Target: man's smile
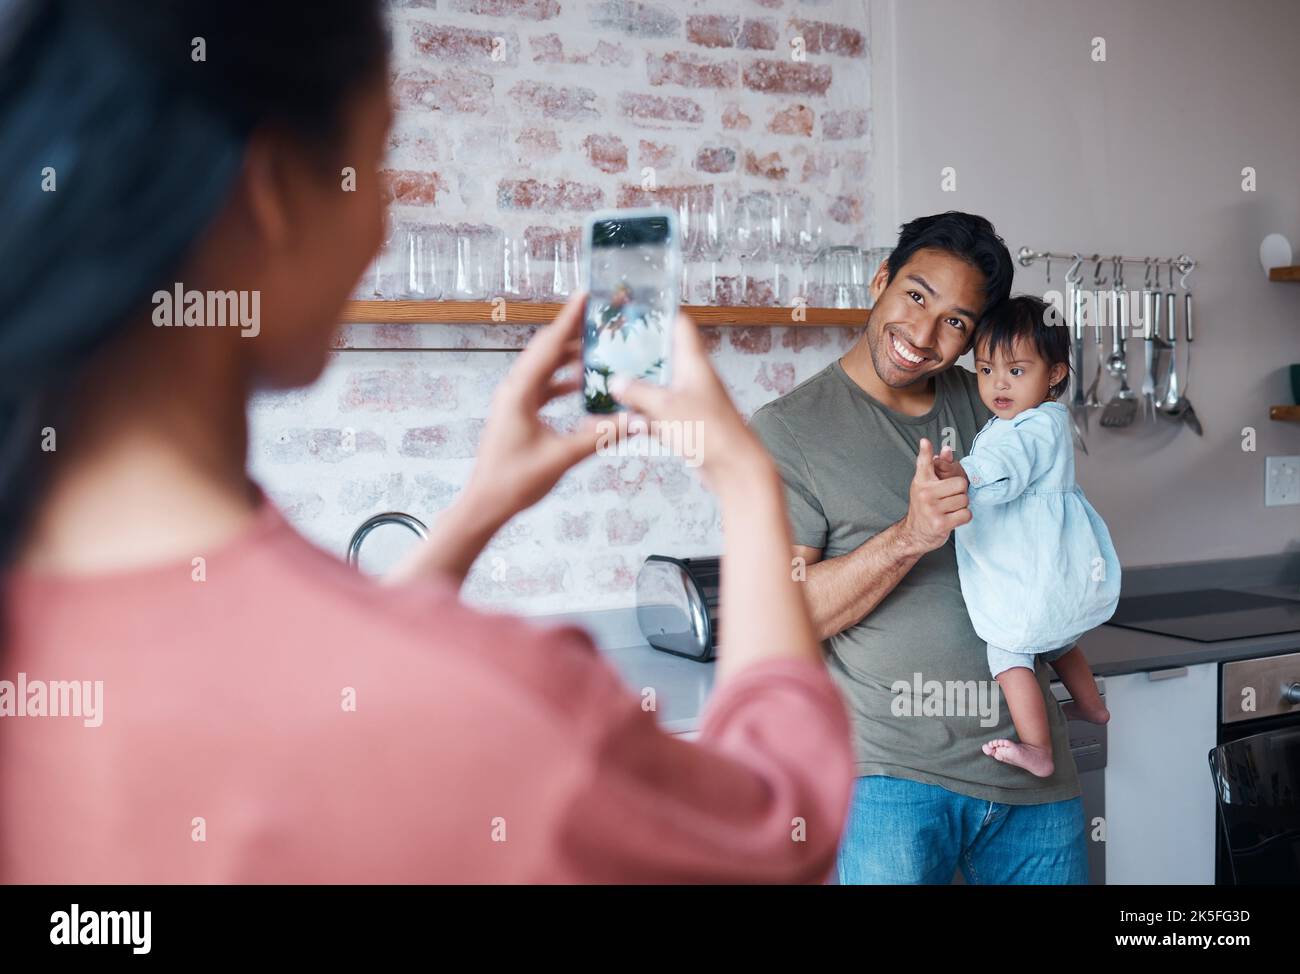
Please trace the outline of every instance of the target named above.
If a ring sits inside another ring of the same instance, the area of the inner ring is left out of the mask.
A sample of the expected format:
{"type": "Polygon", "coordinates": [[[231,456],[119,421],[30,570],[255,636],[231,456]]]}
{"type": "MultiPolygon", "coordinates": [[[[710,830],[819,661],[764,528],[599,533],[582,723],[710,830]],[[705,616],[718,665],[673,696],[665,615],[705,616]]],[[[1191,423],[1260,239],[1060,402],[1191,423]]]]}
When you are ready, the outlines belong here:
{"type": "Polygon", "coordinates": [[[918,371],[931,357],[924,353],[917,351],[912,344],[891,330],[886,333],[886,342],[890,351],[891,359],[897,367],[905,371],[918,371]]]}

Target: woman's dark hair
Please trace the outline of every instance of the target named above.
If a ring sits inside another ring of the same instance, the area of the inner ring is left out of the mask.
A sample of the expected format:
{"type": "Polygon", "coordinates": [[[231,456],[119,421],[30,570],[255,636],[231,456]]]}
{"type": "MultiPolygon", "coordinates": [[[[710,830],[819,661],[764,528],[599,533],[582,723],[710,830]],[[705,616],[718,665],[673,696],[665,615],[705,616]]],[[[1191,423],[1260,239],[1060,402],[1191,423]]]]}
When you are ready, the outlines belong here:
{"type": "Polygon", "coordinates": [[[48,426],[62,439],[60,403],[86,360],[127,321],[131,312],[171,274],[219,211],[236,181],[248,135],[261,126],[274,127],[301,141],[332,168],[348,98],[386,73],[388,39],[382,0],[321,0],[305,5],[248,0],[13,0],[0,6],[0,170],[12,176],[0,229],[0,558],[1,567],[11,558],[41,484],[43,430],[48,426]]]}
{"type": "Polygon", "coordinates": [[[1017,341],[1022,339],[1032,345],[1050,370],[1056,364],[1066,365],[1066,373],[1060,381],[1049,388],[1049,395],[1053,398],[1059,397],[1067,387],[1072,370],[1069,328],[1064,327],[1064,319],[1056,308],[1039,298],[1031,295],[1017,295],[993,307],[976,325],[972,345],[978,356],[987,358],[1000,349],[1005,355],[1010,355],[1017,341]]]}
{"type": "Polygon", "coordinates": [[[892,281],[916,251],[928,248],[942,250],[962,259],[983,273],[985,302],[981,313],[1006,299],[1010,292],[1014,271],[1011,256],[1004,242],[987,218],[958,211],[948,211],[943,213],[917,218],[901,227],[898,240],[888,259],[888,282],[892,281]]]}

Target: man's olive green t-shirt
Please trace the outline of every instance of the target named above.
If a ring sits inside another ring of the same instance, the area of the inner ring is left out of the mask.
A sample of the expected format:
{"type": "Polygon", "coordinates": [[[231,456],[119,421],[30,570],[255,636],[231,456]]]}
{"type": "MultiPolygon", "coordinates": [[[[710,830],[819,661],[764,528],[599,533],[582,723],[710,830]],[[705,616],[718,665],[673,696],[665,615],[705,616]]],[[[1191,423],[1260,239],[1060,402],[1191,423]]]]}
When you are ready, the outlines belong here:
{"type": "MultiPolygon", "coordinates": [[[[844,695],[854,724],[858,775],[885,775],[934,784],[978,799],[1015,804],[1037,804],[1080,795],[1078,775],[1069,750],[1064,716],[1048,690],[1050,669],[1040,661],[1036,671],[1047,702],[1056,771],[1045,779],[985,756],[980,747],[991,738],[1015,738],[1013,722],[987,665],[986,644],[974,632],[962,594],[952,536],[943,546],[922,556],[886,597],[863,620],[824,642],[830,671],[844,695]],[[995,712],[997,723],[983,726],[995,712]]],[[[823,550],[823,561],[848,554],[906,515],[920,438],[937,445],[950,444],[959,460],[991,414],[979,398],[976,375],[957,365],[934,376],[935,402],[925,415],[911,416],[886,407],[854,382],[836,361],[780,398],[758,409],[750,424],[775,459],[783,479],[795,544],[823,550]]]]}

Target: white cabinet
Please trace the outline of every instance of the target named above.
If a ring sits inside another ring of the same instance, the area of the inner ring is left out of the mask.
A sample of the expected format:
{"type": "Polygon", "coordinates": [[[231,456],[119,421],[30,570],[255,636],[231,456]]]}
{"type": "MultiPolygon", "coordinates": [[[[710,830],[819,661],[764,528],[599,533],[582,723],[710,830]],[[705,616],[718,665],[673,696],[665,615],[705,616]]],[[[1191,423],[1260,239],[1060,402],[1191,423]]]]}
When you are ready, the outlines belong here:
{"type": "Polygon", "coordinates": [[[1106,702],[1110,712],[1108,761],[1105,773],[1106,811],[1106,884],[1214,884],[1216,808],[1207,755],[1215,745],[1218,711],[1216,662],[1187,667],[1105,677],[1106,702]]]}

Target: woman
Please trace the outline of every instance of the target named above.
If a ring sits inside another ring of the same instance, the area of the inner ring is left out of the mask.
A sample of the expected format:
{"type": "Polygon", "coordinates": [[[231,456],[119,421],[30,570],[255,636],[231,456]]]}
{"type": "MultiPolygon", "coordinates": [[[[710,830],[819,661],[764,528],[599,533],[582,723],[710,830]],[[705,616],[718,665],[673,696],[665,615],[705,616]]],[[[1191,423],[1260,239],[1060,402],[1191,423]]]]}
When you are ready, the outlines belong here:
{"type": "Polygon", "coordinates": [[[380,243],[384,207],[376,178],[390,124],[380,0],[321,0],[308,16],[247,0],[76,2],[24,4],[1,46],[0,154],[9,173],[28,173],[0,235],[8,290],[0,294],[0,413],[6,632],[1,679],[100,686],[99,722],[37,715],[0,721],[0,881],[17,882],[819,881],[831,866],[852,772],[847,724],[789,570],[790,539],[775,469],[728,400],[689,321],[678,320],[674,388],[633,385],[620,395],[648,419],[701,422],[705,435],[703,472],[722,504],[726,534],[718,685],[695,744],[666,737],[575,627],[546,628],[461,606],[456,593],[476,555],[509,518],[543,497],[567,468],[596,450],[595,422],[562,436],[537,418],[548,400],[576,393],[581,299],[576,297],[526,348],[495,395],[473,475],[425,545],[386,587],[375,585],[300,539],[247,477],[245,402],[252,389],[308,384],[322,371],[340,307],[380,243]],[[179,284],[186,290],[259,294],[260,328],[161,327],[151,295],[179,284]],[[340,190],[345,166],[356,170],[355,191],[340,190]],[[58,180],[53,192],[39,184],[47,166],[58,180]]]}

